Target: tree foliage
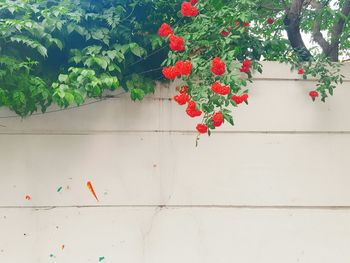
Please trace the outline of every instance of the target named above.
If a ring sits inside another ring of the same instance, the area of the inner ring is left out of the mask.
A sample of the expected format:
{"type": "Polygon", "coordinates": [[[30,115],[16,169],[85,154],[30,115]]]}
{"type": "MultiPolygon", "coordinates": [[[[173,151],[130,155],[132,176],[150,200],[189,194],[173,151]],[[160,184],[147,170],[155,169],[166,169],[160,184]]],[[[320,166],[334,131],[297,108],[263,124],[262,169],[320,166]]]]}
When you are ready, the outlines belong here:
{"type": "MultiPolygon", "coordinates": [[[[151,79],[134,73],[144,70],[140,63],[149,51],[158,47],[154,32],[163,16],[155,13],[155,6],[152,0],[135,0],[131,1],[105,0],[96,1],[86,0],[66,0],[62,1],[54,0],[19,0],[13,1],[7,0],[0,3],[0,106],[6,106],[21,116],[25,116],[39,109],[45,111],[53,102],[63,107],[74,103],[81,105],[87,97],[97,98],[102,96],[104,90],[114,90],[121,87],[131,92],[133,99],[142,99],[144,95],[154,90],[151,79]]],[[[158,3],[160,11],[163,6],[158,3]]]]}
{"type": "MultiPolygon", "coordinates": [[[[199,100],[210,93],[210,76],[203,75],[214,57],[220,57],[227,62],[231,73],[222,80],[233,87],[234,93],[247,92],[244,87],[251,76],[249,71],[246,79],[240,77],[234,70],[238,70],[242,61],[248,58],[253,61],[252,67],[261,71],[259,60],[272,60],[288,63],[294,68],[304,67],[305,71],[303,77],[316,76],[319,80],[317,90],[321,95],[322,101],[332,94],[336,84],[342,81],[338,65],[332,62],[349,56],[350,44],[349,40],[350,28],[349,24],[350,0],[214,0],[198,1],[199,15],[193,18],[183,17],[180,12],[182,0],[167,1],[163,0],[25,0],[0,0],[0,106],[7,107],[24,117],[38,110],[44,111],[53,103],[65,108],[72,104],[80,105],[89,97],[100,98],[106,90],[114,90],[120,88],[130,92],[132,100],[141,100],[145,95],[154,91],[154,81],[161,79],[161,67],[174,64],[178,59],[185,60],[191,57],[194,69],[192,77],[206,81],[201,87],[193,82],[193,88],[199,100]],[[186,42],[186,51],[179,53],[169,50],[165,40],[157,36],[157,31],[162,22],[167,22],[174,28],[175,34],[183,36],[186,42]],[[303,39],[306,33],[314,40],[312,46],[303,39]],[[229,35],[225,38],[219,33],[229,30],[229,35]],[[249,23],[249,27],[244,27],[242,23],[249,23]],[[241,25],[236,28],[237,20],[241,25]]],[[[226,119],[232,122],[226,110],[226,119]]],[[[216,107],[214,102],[209,108],[216,107]]]]}

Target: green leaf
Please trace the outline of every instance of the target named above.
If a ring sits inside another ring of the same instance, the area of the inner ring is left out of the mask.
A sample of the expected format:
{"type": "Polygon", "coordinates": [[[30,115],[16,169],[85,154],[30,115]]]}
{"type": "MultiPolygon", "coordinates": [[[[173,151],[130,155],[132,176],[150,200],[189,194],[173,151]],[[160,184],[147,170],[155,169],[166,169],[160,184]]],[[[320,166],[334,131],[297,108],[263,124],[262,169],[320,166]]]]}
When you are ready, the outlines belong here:
{"type": "Polygon", "coordinates": [[[130,51],[135,55],[139,57],[142,57],[143,54],[145,54],[145,50],[139,46],[139,45],[135,43],[131,43],[130,46],[130,51]]]}
{"type": "Polygon", "coordinates": [[[133,101],[140,100],[140,101],[144,98],[145,94],[145,93],[142,89],[134,88],[136,89],[132,89],[131,92],[131,98],[133,101]]]}
{"type": "Polygon", "coordinates": [[[65,83],[67,82],[69,78],[68,75],[62,74],[60,74],[58,78],[60,82],[65,83]]]}

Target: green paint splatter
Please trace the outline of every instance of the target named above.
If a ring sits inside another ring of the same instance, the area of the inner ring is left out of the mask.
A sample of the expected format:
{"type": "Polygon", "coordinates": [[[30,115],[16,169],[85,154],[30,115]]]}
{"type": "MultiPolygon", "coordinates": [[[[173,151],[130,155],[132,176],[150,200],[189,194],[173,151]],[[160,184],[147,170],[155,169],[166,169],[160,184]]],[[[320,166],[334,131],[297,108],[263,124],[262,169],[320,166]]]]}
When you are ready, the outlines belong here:
{"type": "Polygon", "coordinates": [[[106,257],[99,257],[99,262],[102,262],[105,258],[106,257]]]}
{"type": "Polygon", "coordinates": [[[52,254],[50,254],[50,258],[53,258],[55,256],[52,254]]]}
{"type": "Polygon", "coordinates": [[[62,186],[58,188],[57,191],[58,192],[60,192],[62,190],[62,186]]]}

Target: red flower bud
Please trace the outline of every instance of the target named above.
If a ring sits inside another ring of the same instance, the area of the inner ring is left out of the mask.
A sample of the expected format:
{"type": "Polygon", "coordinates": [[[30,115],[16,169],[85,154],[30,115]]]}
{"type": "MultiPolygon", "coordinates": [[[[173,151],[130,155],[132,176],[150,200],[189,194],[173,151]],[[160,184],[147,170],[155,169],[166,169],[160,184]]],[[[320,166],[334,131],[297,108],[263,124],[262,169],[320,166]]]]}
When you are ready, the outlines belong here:
{"type": "Polygon", "coordinates": [[[251,61],[249,59],[245,59],[243,62],[242,66],[240,70],[240,72],[247,73],[250,71],[251,61]]]}
{"type": "Polygon", "coordinates": [[[317,91],[311,91],[310,90],[309,95],[312,99],[314,101],[316,98],[317,96],[318,98],[319,94],[317,91]]]}
{"type": "Polygon", "coordinates": [[[305,72],[304,68],[299,68],[298,70],[298,74],[303,75],[305,72]]]}
{"type": "Polygon", "coordinates": [[[204,124],[198,124],[196,128],[198,132],[202,134],[207,133],[208,129],[208,127],[204,124]]]}
{"type": "Polygon", "coordinates": [[[222,35],[220,36],[226,37],[231,33],[225,30],[223,30],[220,34],[222,35]]]}
{"type": "Polygon", "coordinates": [[[181,94],[185,94],[183,93],[187,94],[188,92],[188,86],[182,86],[179,91],[180,93],[181,94]]]}
{"type": "Polygon", "coordinates": [[[268,18],[267,21],[267,23],[271,25],[272,24],[273,24],[275,20],[272,18],[268,18]]]}
{"type": "Polygon", "coordinates": [[[213,126],[218,127],[222,125],[224,119],[222,114],[220,113],[222,112],[219,112],[215,113],[213,117],[211,119],[213,122],[213,126]]]}

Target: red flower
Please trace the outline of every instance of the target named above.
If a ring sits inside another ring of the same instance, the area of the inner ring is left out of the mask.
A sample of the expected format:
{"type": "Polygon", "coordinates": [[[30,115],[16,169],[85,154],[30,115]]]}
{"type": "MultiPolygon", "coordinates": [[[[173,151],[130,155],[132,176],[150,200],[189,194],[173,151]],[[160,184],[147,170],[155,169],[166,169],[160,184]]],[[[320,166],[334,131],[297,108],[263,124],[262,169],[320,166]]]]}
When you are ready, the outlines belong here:
{"type": "Polygon", "coordinates": [[[198,124],[196,127],[197,131],[202,134],[206,133],[208,131],[208,127],[204,124],[198,124]]]}
{"type": "Polygon", "coordinates": [[[211,70],[214,74],[218,75],[222,75],[224,74],[226,70],[226,66],[224,62],[218,57],[212,60],[212,66],[211,70]]]}
{"type": "Polygon", "coordinates": [[[240,96],[235,95],[231,98],[237,105],[242,103],[246,101],[247,101],[248,97],[249,97],[247,93],[245,93],[240,96]]]}
{"type": "Polygon", "coordinates": [[[159,36],[164,37],[168,37],[168,36],[173,34],[173,30],[171,28],[169,24],[165,23],[163,23],[159,29],[158,32],[159,36]]]}
{"type": "Polygon", "coordinates": [[[186,111],[186,112],[189,116],[193,118],[196,117],[200,116],[202,113],[202,111],[198,110],[196,107],[196,103],[194,101],[190,101],[188,104],[186,111]]]}
{"type": "Polygon", "coordinates": [[[267,23],[271,25],[272,24],[273,24],[275,20],[272,18],[268,18],[267,21],[267,23]]]}
{"type": "Polygon", "coordinates": [[[188,86],[182,86],[179,91],[181,95],[182,94],[187,94],[188,92],[188,86]]]}
{"type": "Polygon", "coordinates": [[[163,68],[162,72],[164,76],[168,79],[173,80],[180,75],[180,72],[174,67],[171,66],[163,68]]]}
{"type": "Polygon", "coordinates": [[[304,68],[299,68],[298,70],[298,74],[303,75],[305,72],[304,68]]]}
{"type": "Polygon", "coordinates": [[[250,23],[248,22],[243,22],[243,26],[245,27],[249,27],[250,25],[250,23]]]}
{"type": "Polygon", "coordinates": [[[235,21],[235,26],[238,27],[240,26],[240,21],[236,20],[238,21],[235,21]]]}
{"type": "Polygon", "coordinates": [[[193,6],[194,5],[198,3],[198,0],[190,0],[190,2],[193,6]]]}
{"type": "Polygon", "coordinates": [[[179,60],[181,61],[176,62],[175,66],[178,71],[179,71],[181,75],[189,75],[191,73],[192,69],[192,65],[190,61],[183,61],[179,60]]]}
{"type": "Polygon", "coordinates": [[[320,96],[318,95],[320,94],[316,91],[311,91],[310,90],[309,95],[312,99],[314,101],[316,97],[320,96]]]}
{"type": "Polygon", "coordinates": [[[174,96],[174,101],[176,101],[179,105],[183,105],[187,103],[189,100],[190,99],[188,94],[184,93],[179,95],[174,96]]]}
{"type": "Polygon", "coordinates": [[[213,117],[211,119],[213,122],[213,126],[218,127],[222,125],[224,119],[222,114],[220,112],[216,112],[218,113],[215,113],[213,117]]]}
{"type": "Polygon", "coordinates": [[[245,93],[241,95],[241,100],[242,98],[243,102],[247,101],[249,96],[247,93],[245,93]]]}
{"type": "Polygon", "coordinates": [[[230,25],[226,28],[229,30],[233,29],[232,28],[230,25]]]}
{"type": "Polygon", "coordinates": [[[214,92],[221,95],[225,95],[229,94],[230,90],[230,86],[226,86],[219,83],[220,82],[215,82],[212,86],[211,88],[213,92],[214,92]]]}
{"type": "Polygon", "coordinates": [[[245,59],[243,62],[242,66],[240,70],[240,72],[248,73],[250,71],[251,61],[249,59],[245,59]]]}
{"type": "Polygon", "coordinates": [[[233,95],[231,99],[237,104],[238,104],[242,103],[241,98],[240,96],[234,95],[233,95]]]}
{"type": "Polygon", "coordinates": [[[180,36],[171,35],[170,38],[170,49],[174,50],[175,51],[183,51],[184,49],[184,43],[185,45],[184,39],[180,36]]]}
{"type": "Polygon", "coordinates": [[[190,2],[183,2],[181,6],[181,11],[183,16],[188,17],[192,17],[197,15],[198,13],[198,9],[194,6],[192,6],[190,2]]]}
{"type": "Polygon", "coordinates": [[[226,37],[231,33],[225,30],[223,30],[220,34],[222,35],[220,36],[226,37]]]}

